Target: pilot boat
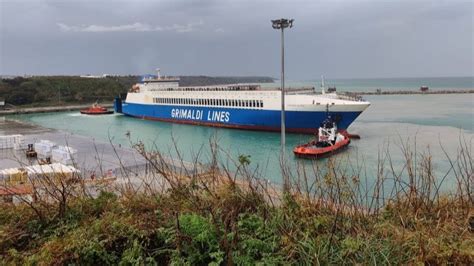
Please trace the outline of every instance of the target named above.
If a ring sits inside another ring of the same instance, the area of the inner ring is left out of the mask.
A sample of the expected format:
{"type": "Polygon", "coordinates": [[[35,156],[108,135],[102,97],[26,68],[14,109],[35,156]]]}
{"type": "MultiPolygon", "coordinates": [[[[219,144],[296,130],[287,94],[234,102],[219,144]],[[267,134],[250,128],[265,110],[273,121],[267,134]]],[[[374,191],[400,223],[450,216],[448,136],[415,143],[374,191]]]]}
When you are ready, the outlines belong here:
{"type": "Polygon", "coordinates": [[[96,102],[90,107],[89,108],[80,110],[80,112],[81,114],[94,115],[113,114],[114,112],[113,110],[109,110],[106,108],[101,106],[96,102]]]}
{"type": "Polygon", "coordinates": [[[336,123],[329,116],[321,125],[318,130],[317,140],[314,140],[308,143],[296,146],[293,151],[295,155],[299,157],[312,158],[316,159],[326,157],[336,153],[340,151],[346,147],[350,144],[350,139],[348,134],[346,134],[346,131],[342,131],[338,132],[336,123]]]}

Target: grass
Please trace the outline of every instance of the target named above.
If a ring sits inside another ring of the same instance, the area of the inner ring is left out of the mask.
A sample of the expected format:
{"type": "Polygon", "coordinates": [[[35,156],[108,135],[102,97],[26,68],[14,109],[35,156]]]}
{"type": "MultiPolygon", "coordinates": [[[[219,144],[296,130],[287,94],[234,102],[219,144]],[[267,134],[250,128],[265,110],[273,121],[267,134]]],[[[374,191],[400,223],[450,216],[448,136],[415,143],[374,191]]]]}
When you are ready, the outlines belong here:
{"type": "MultiPolygon", "coordinates": [[[[0,206],[0,264],[80,264],[91,265],[110,264],[133,265],[157,264],[188,265],[219,265],[226,264],[249,265],[279,265],[294,264],[307,265],[346,264],[470,264],[474,262],[474,220],[473,169],[470,144],[460,140],[459,152],[456,158],[445,157],[452,165],[445,177],[433,177],[431,157],[427,152],[415,153],[416,145],[407,141],[399,145],[406,161],[400,169],[393,169],[389,153],[381,153],[377,172],[374,176],[375,184],[372,188],[364,185],[357,173],[344,171],[345,167],[330,159],[324,167],[315,164],[311,173],[304,167],[287,177],[284,191],[264,183],[252,170],[250,157],[241,155],[235,162],[237,170],[232,173],[215,158],[210,165],[204,166],[196,159],[191,167],[176,168],[170,165],[161,153],[148,150],[142,145],[136,146],[152,169],[139,188],[131,182],[127,185],[119,187],[112,186],[97,188],[98,194],[88,194],[78,179],[58,183],[42,181],[37,187],[50,192],[38,193],[36,202],[13,205],[5,203],[0,206]],[[456,186],[444,193],[442,188],[444,180],[454,179],[456,186]],[[391,191],[384,190],[387,183],[391,184],[391,191]]],[[[214,145],[214,157],[218,154],[214,145]]]]}

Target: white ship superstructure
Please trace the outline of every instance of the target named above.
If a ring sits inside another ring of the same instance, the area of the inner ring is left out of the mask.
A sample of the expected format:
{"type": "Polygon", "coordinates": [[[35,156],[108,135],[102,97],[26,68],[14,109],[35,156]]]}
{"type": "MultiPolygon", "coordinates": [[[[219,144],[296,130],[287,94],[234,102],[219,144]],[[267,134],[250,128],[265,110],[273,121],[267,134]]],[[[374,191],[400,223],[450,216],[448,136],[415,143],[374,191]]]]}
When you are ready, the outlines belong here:
{"type": "MultiPolygon", "coordinates": [[[[163,77],[159,75],[155,78],[145,78],[141,84],[134,85],[121,107],[124,114],[141,118],[162,121],[233,128],[274,131],[280,130],[281,96],[280,90],[273,90],[261,89],[259,85],[253,84],[241,84],[205,86],[179,87],[179,78],[171,77],[163,77]]],[[[286,122],[286,130],[289,132],[316,133],[320,123],[326,118],[328,111],[341,129],[346,129],[370,104],[364,100],[339,95],[335,93],[315,94],[291,94],[285,95],[286,122]]]]}

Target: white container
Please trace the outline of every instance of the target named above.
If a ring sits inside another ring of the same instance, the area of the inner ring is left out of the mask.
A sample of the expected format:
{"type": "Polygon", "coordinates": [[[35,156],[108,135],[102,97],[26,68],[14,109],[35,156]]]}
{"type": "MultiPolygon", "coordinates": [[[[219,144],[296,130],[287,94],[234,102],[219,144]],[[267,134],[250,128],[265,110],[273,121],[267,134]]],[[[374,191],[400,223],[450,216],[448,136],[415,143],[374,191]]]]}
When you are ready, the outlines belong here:
{"type": "Polygon", "coordinates": [[[0,136],[0,149],[9,149],[14,148],[15,144],[19,144],[20,145],[24,142],[24,138],[23,135],[16,134],[18,135],[4,135],[0,136]]]}
{"type": "Polygon", "coordinates": [[[13,149],[16,150],[23,150],[27,149],[27,145],[23,143],[19,144],[21,143],[16,143],[13,145],[13,149]]]}
{"type": "Polygon", "coordinates": [[[53,142],[48,140],[40,140],[40,142],[35,143],[34,146],[35,150],[40,156],[51,157],[52,155],[52,149],[56,147],[57,146],[56,143],[53,142]]]}
{"type": "Polygon", "coordinates": [[[53,148],[51,153],[52,155],[52,159],[53,161],[62,163],[68,165],[72,164],[75,159],[77,152],[77,150],[71,147],[67,146],[59,146],[55,148],[53,148]]]}

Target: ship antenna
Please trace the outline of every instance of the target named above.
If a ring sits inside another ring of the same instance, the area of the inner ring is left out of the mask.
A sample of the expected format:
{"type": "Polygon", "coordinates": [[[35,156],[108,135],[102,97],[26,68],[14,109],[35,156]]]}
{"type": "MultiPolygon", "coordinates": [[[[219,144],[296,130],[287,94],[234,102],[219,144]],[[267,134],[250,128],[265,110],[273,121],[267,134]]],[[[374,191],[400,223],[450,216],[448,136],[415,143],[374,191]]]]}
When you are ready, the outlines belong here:
{"type": "Polygon", "coordinates": [[[325,86],[324,81],[324,77],[322,74],[321,79],[321,93],[324,94],[325,94],[325,86]]]}

